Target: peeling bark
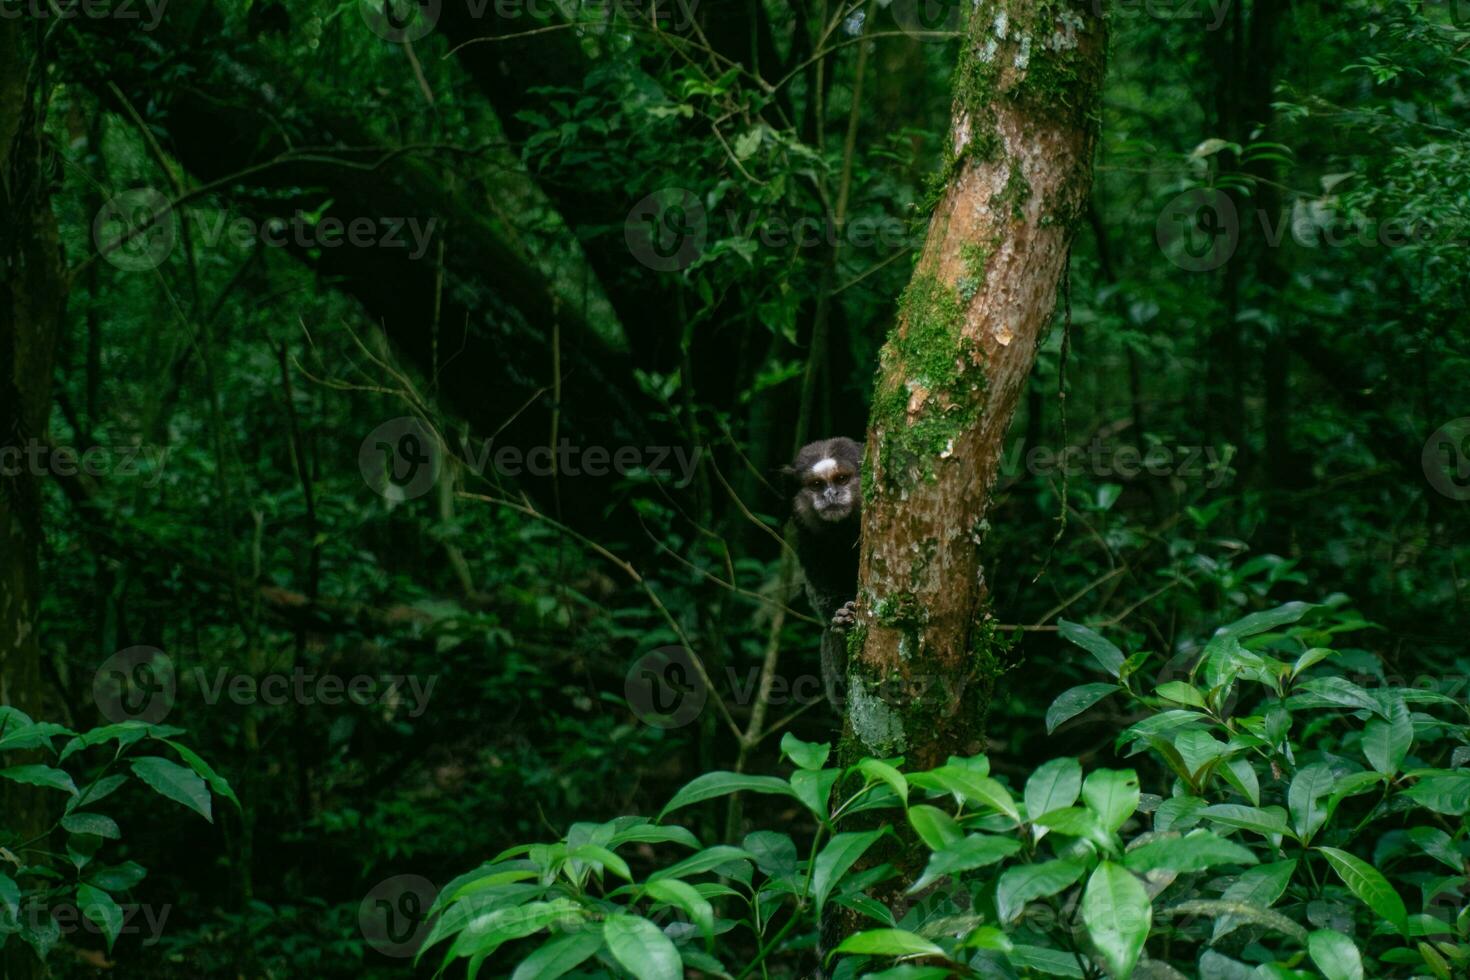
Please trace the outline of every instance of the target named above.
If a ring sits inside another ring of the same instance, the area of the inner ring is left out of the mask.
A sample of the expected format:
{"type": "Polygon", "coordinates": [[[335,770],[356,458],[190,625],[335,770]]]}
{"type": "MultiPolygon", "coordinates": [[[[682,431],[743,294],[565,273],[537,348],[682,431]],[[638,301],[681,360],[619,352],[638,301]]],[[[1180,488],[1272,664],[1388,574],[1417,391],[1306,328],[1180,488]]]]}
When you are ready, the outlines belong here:
{"type": "Polygon", "coordinates": [[[859,627],[850,636],[847,756],[904,754],[912,766],[927,767],[981,748],[985,711],[1003,651],[987,621],[985,576],[978,549],[1007,431],[1054,306],[1070,242],[1088,202],[1105,45],[1104,26],[1089,4],[990,0],[974,7],[955,74],[950,156],[925,244],[881,360],[867,442],[859,627]]]}

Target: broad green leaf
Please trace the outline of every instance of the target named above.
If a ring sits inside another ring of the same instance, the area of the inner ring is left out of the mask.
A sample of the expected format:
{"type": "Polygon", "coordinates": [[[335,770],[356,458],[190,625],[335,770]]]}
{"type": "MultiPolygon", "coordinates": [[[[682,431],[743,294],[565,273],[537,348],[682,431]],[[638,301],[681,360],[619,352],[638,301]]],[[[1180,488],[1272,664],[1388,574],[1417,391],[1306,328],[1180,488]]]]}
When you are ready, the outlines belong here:
{"type": "Polygon", "coordinates": [[[587,844],[576,848],[568,854],[568,860],[577,861],[594,867],[598,866],[627,881],[632,881],[631,869],[623,859],[608,849],[599,845],[587,844]]]}
{"type": "Polygon", "coordinates": [[[1353,941],[1341,933],[1328,929],[1318,929],[1308,936],[1308,950],[1312,960],[1327,980],[1363,980],[1364,974],[1361,956],[1353,941]]]}
{"type": "Polygon", "coordinates": [[[195,773],[205,780],[213,792],[230,801],[239,809],[241,804],[233,790],[225,778],[221,776],[206,762],[192,750],[186,746],[173,740],[165,738],[161,740],[173,748],[195,773]]]}
{"type": "Polygon", "coordinates": [[[4,872],[0,872],[0,907],[7,909],[13,914],[19,912],[20,894],[20,889],[18,884],[4,872]]]}
{"type": "Polygon", "coordinates": [[[653,922],[640,917],[622,914],[612,914],[603,922],[603,937],[613,958],[639,980],[681,980],[684,976],[683,964],[677,949],[672,942],[653,922]]]}
{"type": "Polygon", "coordinates": [[[1074,805],[1078,798],[1082,784],[1082,771],[1080,763],[1075,758],[1057,758],[1044,763],[1036,769],[1026,783],[1024,797],[1027,817],[1032,821],[1050,811],[1074,805]]]}
{"type": "Polygon", "coordinates": [[[143,880],[147,873],[145,868],[133,861],[127,861],[109,868],[94,869],[86,875],[86,880],[107,891],[115,893],[128,890],[143,880]]]}
{"type": "Polygon", "coordinates": [[[1456,848],[1453,841],[1445,831],[1437,828],[1425,826],[1417,826],[1407,829],[1407,837],[1426,854],[1446,865],[1457,874],[1464,873],[1464,859],[1456,848]]]}
{"type": "Polygon", "coordinates": [[[908,809],[908,819],[921,840],[931,850],[938,850],[963,837],[963,831],[955,820],[947,813],[935,807],[923,804],[916,804],[908,809]]]}
{"type": "Polygon", "coordinates": [[[1217,770],[1220,776],[1254,805],[1260,806],[1260,793],[1259,780],[1254,767],[1246,756],[1236,756],[1225,761],[1224,765],[1217,770]]]}
{"type": "Polygon", "coordinates": [[[63,770],[40,764],[29,764],[0,769],[0,777],[24,784],[61,790],[75,796],[78,791],[70,775],[63,770]]]}
{"type": "Polygon", "coordinates": [[[821,821],[827,822],[832,788],[841,775],[841,769],[827,769],[814,771],[802,769],[792,773],[790,780],[793,795],[821,821]]]}
{"type": "Polygon", "coordinates": [[[627,843],[657,843],[672,842],[694,849],[699,849],[700,843],[693,833],[683,827],[676,825],[658,825],[643,823],[628,827],[616,832],[608,839],[606,845],[610,850],[627,843]]]}
{"type": "Polygon", "coordinates": [[[755,856],[743,849],[727,845],[715,845],[691,856],[671,866],[654,872],[647,878],[650,882],[667,878],[686,878],[709,872],[736,861],[744,860],[754,862],[755,856]]]}
{"type": "Polygon", "coordinates": [[[868,758],[858,761],[857,768],[871,781],[880,781],[890,786],[899,797],[907,805],[908,789],[908,783],[903,774],[892,766],[879,760],[868,758]]]}
{"type": "MultiPolygon", "coordinates": [[[[1367,709],[1376,713],[1379,709],[1377,701],[1366,691],[1342,677],[1335,676],[1310,679],[1296,686],[1296,691],[1309,694],[1331,706],[1359,709],[1367,709]]],[[[1295,697],[1287,700],[1289,704],[1296,701],[1295,697]]]]}
{"type": "Polygon", "coordinates": [[[836,834],[816,856],[813,869],[812,888],[817,912],[820,914],[827,899],[853,865],[886,831],[880,829],[866,832],[847,832],[836,834]]]}
{"type": "Polygon", "coordinates": [[[1318,647],[1309,649],[1299,656],[1292,668],[1292,677],[1294,678],[1310,667],[1334,655],[1337,652],[1329,648],[1322,648],[1318,647]]]}
{"type": "Polygon", "coordinates": [[[796,795],[790,784],[784,780],[774,777],[717,771],[704,774],[691,781],[677,792],[660,814],[660,818],[677,809],[696,803],[741,791],[792,796],[796,795]]]}
{"type": "Polygon", "coordinates": [[[1110,694],[1118,692],[1120,688],[1115,684],[1099,683],[1090,683],[1071,688],[1065,691],[1054,700],[1046,712],[1045,719],[1048,734],[1053,733],[1060,725],[1085,711],[1110,694]]]}
{"type": "Polygon", "coordinates": [[[61,821],[62,828],[73,834],[87,834],[109,839],[120,839],[121,835],[120,829],[115,820],[105,815],[87,812],[79,812],[65,815],[61,821]]]}
{"type": "Polygon", "coordinates": [[[1131,976],[1151,927],[1152,911],[1150,900],[1141,882],[1124,867],[1105,860],[1094,870],[1084,890],[1081,907],[1082,918],[1094,945],[1110,970],[1116,977],[1125,978],[1131,976]]]}
{"type": "Polygon", "coordinates": [[[506,942],[526,937],[557,924],[563,924],[583,918],[585,914],[579,905],[569,899],[560,898],[552,901],[507,906],[487,903],[478,906],[464,927],[459,931],[444,960],[446,964],[457,958],[483,959],[493,953],[506,942]]]}
{"type": "Polygon", "coordinates": [[[943,949],[929,940],[908,931],[897,929],[877,929],[854,934],[846,938],[837,948],[835,952],[868,955],[896,957],[915,956],[933,956],[948,959],[943,949]]]}
{"type": "Polygon", "coordinates": [[[136,776],[160,794],[193,810],[212,823],[212,802],[209,789],[204,779],[192,771],[161,757],[147,756],[131,760],[131,769],[136,776]]]}
{"type": "Polygon", "coordinates": [[[922,876],[908,891],[913,892],[920,891],[940,877],[993,864],[1016,853],[1022,847],[1016,838],[982,835],[975,834],[965,837],[933,853],[922,876]]]}
{"type": "Polygon", "coordinates": [[[790,878],[795,875],[799,862],[796,845],[788,835],[770,831],[756,831],[747,835],[742,842],[742,847],[752,855],[758,867],[771,878],[790,878]]]}
{"type": "Polygon", "coordinates": [[[1201,814],[1213,823],[1232,828],[1249,830],[1267,836],[1289,833],[1285,813],[1279,807],[1257,808],[1234,804],[1218,804],[1202,809],[1201,814]]]}
{"type": "Polygon", "coordinates": [[[1259,859],[1248,848],[1206,830],[1196,830],[1185,836],[1156,839],[1130,850],[1125,854],[1123,864],[1130,870],[1141,873],[1159,869],[1166,869],[1182,873],[1200,871],[1222,864],[1257,864],[1259,859]]]}
{"type": "Polygon", "coordinates": [[[1302,926],[1278,912],[1240,902],[1219,900],[1189,900],[1172,905],[1160,911],[1161,917],[1196,916],[1218,918],[1238,919],[1278,931],[1302,944],[1306,943],[1307,933],[1302,926]]]}
{"type": "Polygon", "coordinates": [[[1094,631],[1080,624],[1063,619],[1058,621],[1059,636],[1089,652],[1101,667],[1115,678],[1119,676],[1124,657],[1122,653],[1116,646],[1094,631]]]}
{"type": "Polygon", "coordinates": [[[1174,739],[1174,745],[1188,768],[1191,776],[1197,775],[1204,766],[1228,752],[1228,747],[1204,729],[1191,729],[1179,733],[1174,739]]]}
{"type": "Polygon", "coordinates": [[[98,925],[105,938],[109,954],[123,925],[124,917],[122,910],[110,894],[90,884],[82,883],[77,888],[77,904],[87,919],[98,925]]]}
{"type": "Polygon", "coordinates": [[[1319,762],[1301,768],[1293,778],[1288,791],[1288,807],[1298,838],[1306,843],[1325,822],[1328,814],[1323,799],[1331,794],[1336,784],[1336,780],[1329,765],[1319,762]]]}
{"type": "Polygon", "coordinates": [[[1081,980],[1085,975],[1078,961],[1077,955],[1068,951],[1017,943],[1008,951],[1007,957],[1013,965],[1019,968],[1049,975],[1073,978],[1081,980]]]}
{"type": "Polygon", "coordinates": [[[1372,718],[1365,724],[1362,739],[1362,748],[1365,756],[1375,771],[1391,777],[1400,770],[1412,745],[1414,734],[1413,726],[1407,705],[1401,697],[1390,698],[1386,709],[1388,719],[1372,718]]]}
{"type": "Polygon", "coordinates": [[[77,796],[67,801],[65,809],[69,812],[91,805],[109,796],[128,781],[128,776],[121,774],[116,774],[102,777],[81,788],[77,796]]]}
{"type": "Polygon", "coordinates": [[[1145,718],[1126,729],[1115,738],[1115,748],[1120,749],[1133,742],[1154,735],[1163,735],[1187,726],[1208,723],[1210,718],[1198,711],[1183,709],[1171,709],[1145,718]]]}
{"type": "Polygon", "coordinates": [[[1161,831],[1174,830],[1187,830],[1197,825],[1200,821],[1200,815],[1207,805],[1203,799],[1193,796],[1178,796],[1162,801],[1154,815],[1154,828],[1161,831]]]}
{"type": "Polygon", "coordinates": [[[600,931],[585,930],[553,937],[520,963],[512,975],[510,980],[555,980],[574,969],[597,952],[603,944],[603,937],[600,931]]]}
{"type": "MultiPolygon", "coordinates": [[[[1247,869],[1221,895],[1221,901],[1262,908],[1269,908],[1284,894],[1297,865],[1296,859],[1289,859],[1247,869]]],[[[1232,916],[1224,916],[1216,919],[1214,931],[1210,941],[1214,943],[1245,922],[1232,916]]]]}
{"type": "Polygon", "coordinates": [[[1037,819],[1036,824],[1064,835],[1092,840],[1105,849],[1112,847],[1108,833],[1101,825],[1095,812],[1085,807],[1068,807],[1052,811],[1037,819]]]}
{"type": "Polygon", "coordinates": [[[1002,922],[1006,924],[1020,914],[1028,902],[1057,894],[1076,883],[1087,869],[1086,864],[1078,860],[1063,859],[1009,868],[999,878],[996,895],[997,911],[1002,922]]]}
{"type": "Polygon", "coordinates": [[[1470,771],[1428,771],[1401,795],[1435,812],[1448,815],[1461,816],[1470,810],[1470,771]]]}
{"type": "Polygon", "coordinates": [[[1109,770],[1103,769],[1092,772],[1083,784],[1082,795],[1089,809],[1097,814],[1100,825],[1107,831],[1115,831],[1136,811],[1140,798],[1139,780],[1134,770],[1109,770]]]}
{"type": "Polygon", "coordinates": [[[1198,708],[1205,708],[1204,696],[1191,684],[1181,681],[1170,681],[1156,687],[1155,692],[1158,696],[1174,702],[1198,708]]]}
{"type": "Polygon", "coordinates": [[[714,920],[712,904],[692,885],[675,877],[650,883],[645,890],[647,896],[675,907],[685,912],[693,923],[699,928],[707,941],[711,941],[713,937],[714,920]]]}
{"type": "Polygon", "coordinates": [[[1004,814],[1019,824],[1020,815],[1013,799],[1005,787],[993,778],[978,775],[959,767],[945,766],[927,773],[926,785],[946,790],[968,804],[981,804],[1004,814]]]}
{"type": "Polygon", "coordinates": [[[821,770],[830,755],[831,743],[811,743],[803,741],[788,731],[783,736],[781,742],[781,752],[800,768],[808,770],[821,770]]]}
{"type": "Polygon", "coordinates": [[[1216,636],[1230,636],[1239,639],[1263,633],[1298,621],[1309,611],[1316,608],[1315,604],[1293,601],[1274,609],[1251,614],[1216,631],[1216,636]]]}
{"type": "Polygon", "coordinates": [[[1334,871],[1352,893],[1371,909],[1390,924],[1403,936],[1409,936],[1406,909],[1402,899],[1379,871],[1366,862],[1347,852],[1336,848],[1320,847],[1318,851],[1323,854],[1334,871]]]}

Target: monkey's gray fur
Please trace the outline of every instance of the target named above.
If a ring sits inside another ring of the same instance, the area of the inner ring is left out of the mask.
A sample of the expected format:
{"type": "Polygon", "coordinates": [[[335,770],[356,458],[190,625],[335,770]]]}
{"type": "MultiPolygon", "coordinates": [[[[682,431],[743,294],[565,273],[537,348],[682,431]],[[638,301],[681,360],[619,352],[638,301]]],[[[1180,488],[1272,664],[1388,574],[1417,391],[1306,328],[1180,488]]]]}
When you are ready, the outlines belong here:
{"type": "Polygon", "coordinates": [[[792,515],[796,531],[796,552],[803,571],[809,602],[824,626],[821,644],[821,667],[825,692],[834,709],[841,710],[846,682],[846,630],[854,624],[861,520],[861,468],[864,445],[846,437],[836,437],[813,442],[800,449],[791,465],[783,469],[792,495],[792,515]]]}

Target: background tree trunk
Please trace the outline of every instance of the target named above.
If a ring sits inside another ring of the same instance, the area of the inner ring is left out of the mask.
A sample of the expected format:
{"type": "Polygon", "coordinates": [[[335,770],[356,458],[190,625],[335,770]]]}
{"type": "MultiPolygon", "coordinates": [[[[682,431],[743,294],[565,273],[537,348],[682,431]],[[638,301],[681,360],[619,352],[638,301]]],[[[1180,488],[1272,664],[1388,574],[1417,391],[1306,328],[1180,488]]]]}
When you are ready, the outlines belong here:
{"type": "Polygon", "coordinates": [[[849,684],[843,759],[903,754],[915,768],[940,764],[948,754],[978,752],[1000,650],[987,619],[985,576],[978,548],[1005,437],[1044,328],[1050,322],[1073,231],[1086,212],[1105,49],[1104,25],[1086,2],[1035,6],[1018,0],[991,0],[975,6],[955,72],[950,158],[927,238],[881,360],[867,442],[859,625],[849,636],[849,684]]]}

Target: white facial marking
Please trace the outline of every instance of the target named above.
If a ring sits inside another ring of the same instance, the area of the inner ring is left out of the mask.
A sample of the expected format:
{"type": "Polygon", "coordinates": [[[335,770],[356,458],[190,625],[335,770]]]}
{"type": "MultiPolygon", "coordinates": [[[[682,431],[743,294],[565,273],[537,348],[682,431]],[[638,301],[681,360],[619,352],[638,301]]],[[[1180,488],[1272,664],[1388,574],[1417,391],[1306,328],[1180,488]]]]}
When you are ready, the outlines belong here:
{"type": "Polygon", "coordinates": [[[811,469],[812,473],[818,477],[825,479],[838,468],[838,464],[836,460],[831,458],[826,458],[813,465],[811,469]]]}

